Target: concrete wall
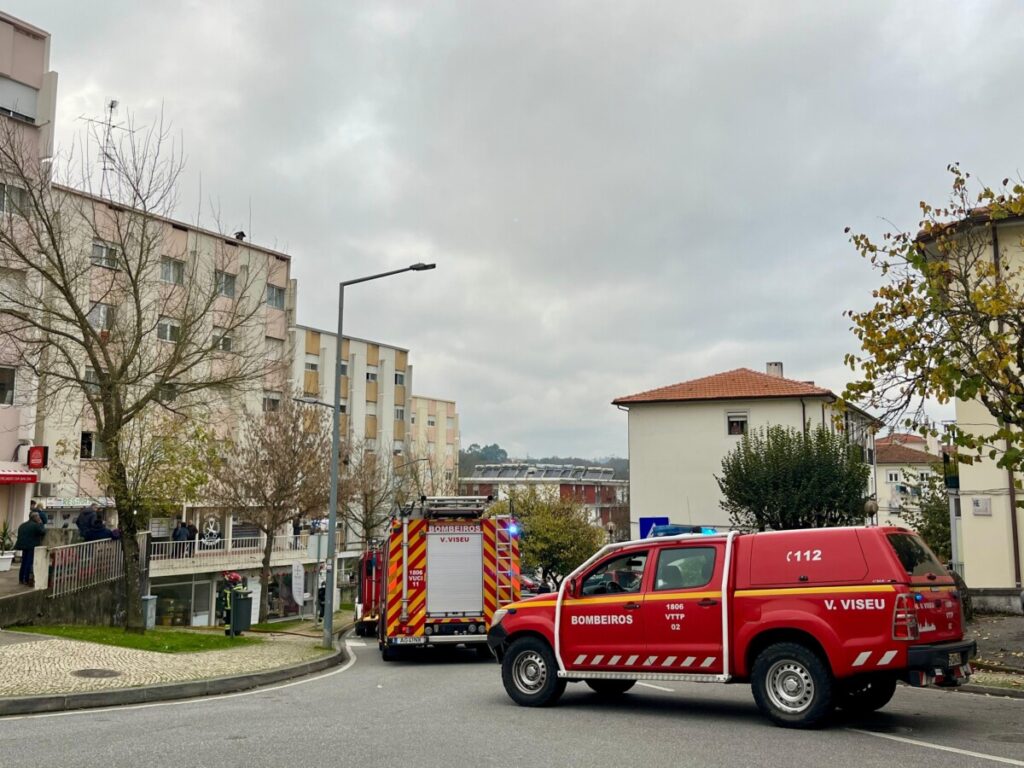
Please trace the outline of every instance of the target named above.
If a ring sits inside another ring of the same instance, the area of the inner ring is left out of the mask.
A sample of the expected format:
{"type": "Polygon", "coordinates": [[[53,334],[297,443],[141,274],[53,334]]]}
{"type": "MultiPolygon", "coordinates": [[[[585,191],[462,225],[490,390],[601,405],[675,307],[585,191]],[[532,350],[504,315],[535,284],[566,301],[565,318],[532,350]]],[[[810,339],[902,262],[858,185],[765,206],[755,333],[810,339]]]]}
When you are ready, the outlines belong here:
{"type": "Polygon", "coordinates": [[[41,589],[0,599],[0,626],[5,627],[28,624],[48,625],[57,624],[70,624],[120,626],[125,621],[126,605],[124,589],[121,581],[99,585],[57,598],[48,597],[47,590],[41,589]]]}

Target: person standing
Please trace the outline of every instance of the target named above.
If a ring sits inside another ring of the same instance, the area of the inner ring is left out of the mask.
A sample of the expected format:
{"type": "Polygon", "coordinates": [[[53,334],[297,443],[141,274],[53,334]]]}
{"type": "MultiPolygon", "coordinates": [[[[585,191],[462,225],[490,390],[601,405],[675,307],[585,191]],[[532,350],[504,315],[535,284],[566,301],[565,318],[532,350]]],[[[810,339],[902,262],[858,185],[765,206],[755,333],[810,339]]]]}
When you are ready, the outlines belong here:
{"type": "Polygon", "coordinates": [[[189,534],[188,529],[182,521],[178,520],[172,533],[172,541],[179,546],[173,546],[173,556],[181,557],[186,555],[188,545],[183,542],[188,542],[189,534]]]}
{"type": "Polygon", "coordinates": [[[86,538],[86,534],[93,526],[96,518],[99,512],[99,508],[97,504],[93,503],[81,512],[75,521],[79,533],[83,540],[86,538]]]}
{"type": "Polygon", "coordinates": [[[38,512],[32,512],[28,521],[21,524],[18,529],[15,548],[22,551],[21,567],[19,573],[19,584],[34,586],[34,552],[36,547],[41,545],[44,539],[46,531],[38,512]]]}
{"type": "Polygon", "coordinates": [[[38,514],[44,526],[48,524],[48,517],[44,509],[38,505],[35,500],[30,500],[30,516],[33,511],[38,514]]]}

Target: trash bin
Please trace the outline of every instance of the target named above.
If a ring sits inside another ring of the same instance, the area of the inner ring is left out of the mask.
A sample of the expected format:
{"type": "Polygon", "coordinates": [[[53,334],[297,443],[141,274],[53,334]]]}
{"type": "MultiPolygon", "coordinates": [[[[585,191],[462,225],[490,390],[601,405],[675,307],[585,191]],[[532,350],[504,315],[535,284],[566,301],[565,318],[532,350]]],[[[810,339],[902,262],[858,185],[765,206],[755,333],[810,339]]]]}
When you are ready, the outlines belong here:
{"type": "Polygon", "coordinates": [[[249,630],[251,626],[252,595],[251,591],[231,590],[230,595],[231,606],[230,607],[230,635],[239,635],[244,631],[249,630]]]}
{"type": "Polygon", "coordinates": [[[156,623],[156,607],[157,595],[142,595],[143,607],[143,611],[146,629],[151,629],[155,627],[156,623]]]}

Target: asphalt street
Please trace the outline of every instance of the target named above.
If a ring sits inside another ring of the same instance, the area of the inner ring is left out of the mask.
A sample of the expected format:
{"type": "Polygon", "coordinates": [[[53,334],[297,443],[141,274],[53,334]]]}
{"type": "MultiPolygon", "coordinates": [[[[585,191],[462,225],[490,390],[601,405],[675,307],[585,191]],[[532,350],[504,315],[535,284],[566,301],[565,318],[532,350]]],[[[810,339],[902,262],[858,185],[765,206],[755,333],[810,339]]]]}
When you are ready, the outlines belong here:
{"type": "Polygon", "coordinates": [[[502,689],[497,665],[458,649],[411,661],[383,663],[374,643],[351,639],[354,661],[325,675],[225,697],[120,708],[0,719],[0,765],[117,768],[121,766],[243,768],[262,766],[525,766],[651,766],[831,766],[961,768],[965,766],[1024,765],[1024,700],[901,688],[888,708],[870,718],[852,719],[838,715],[824,729],[807,733],[773,727],[755,708],[747,686],[679,684],[640,685],[614,702],[599,698],[582,685],[570,685],[559,705],[546,710],[515,707],[502,689]]]}

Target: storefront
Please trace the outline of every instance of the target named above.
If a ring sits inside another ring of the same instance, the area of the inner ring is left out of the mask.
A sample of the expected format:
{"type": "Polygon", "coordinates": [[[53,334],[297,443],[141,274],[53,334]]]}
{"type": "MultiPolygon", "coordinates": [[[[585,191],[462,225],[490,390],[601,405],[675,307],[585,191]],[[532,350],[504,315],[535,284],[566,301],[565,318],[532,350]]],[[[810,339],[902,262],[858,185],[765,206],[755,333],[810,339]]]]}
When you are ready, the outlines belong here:
{"type": "Polygon", "coordinates": [[[174,576],[151,579],[150,594],[156,596],[156,626],[211,626],[216,622],[213,613],[215,583],[210,574],[196,574],[192,576],[174,576]]]}
{"type": "Polygon", "coordinates": [[[0,528],[6,522],[12,529],[16,529],[21,523],[28,519],[28,511],[31,490],[38,479],[36,473],[23,468],[0,468],[0,528]]]}

